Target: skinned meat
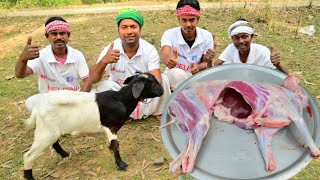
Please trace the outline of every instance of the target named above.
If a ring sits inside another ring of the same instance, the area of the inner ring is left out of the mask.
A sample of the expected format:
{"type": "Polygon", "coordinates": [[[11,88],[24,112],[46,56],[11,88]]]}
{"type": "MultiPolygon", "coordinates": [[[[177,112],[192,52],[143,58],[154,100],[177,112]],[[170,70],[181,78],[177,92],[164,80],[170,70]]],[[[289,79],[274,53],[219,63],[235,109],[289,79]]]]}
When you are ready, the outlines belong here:
{"type": "Polygon", "coordinates": [[[266,171],[272,171],[276,169],[276,164],[272,152],[271,145],[272,135],[283,127],[288,125],[293,122],[303,137],[307,146],[310,148],[312,157],[316,158],[320,158],[320,152],[311,136],[303,116],[303,111],[305,108],[311,117],[312,115],[307,96],[303,89],[298,85],[299,79],[294,76],[288,76],[284,81],[282,86],[267,84],[252,83],[240,81],[227,81],[211,80],[192,84],[188,87],[177,94],[176,98],[169,102],[169,114],[172,120],[167,124],[176,123],[180,130],[186,135],[188,142],[184,149],[176,159],[170,163],[170,171],[174,173],[181,173],[191,172],[195,164],[197,152],[199,151],[202,141],[206,134],[209,128],[209,119],[211,115],[216,116],[218,120],[236,124],[239,128],[246,129],[254,129],[258,139],[261,152],[266,164],[266,171]]]}
{"type": "Polygon", "coordinates": [[[170,171],[175,174],[191,172],[193,170],[195,163],[195,158],[200,148],[199,144],[200,145],[208,130],[210,125],[209,122],[209,112],[207,108],[199,99],[196,95],[194,89],[191,87],[181,93],[177,94],[176,98],[170,102],[169,109],[169,113],[172,120],[166,125],[164,127],[170,125],[168,124],[176,123],[180,131],[187,137],[188,141],[186,145],[179,155],[174,161],[170,163],[170,171]],[[188,110],[192,109],[192,111],[188,110]]]}

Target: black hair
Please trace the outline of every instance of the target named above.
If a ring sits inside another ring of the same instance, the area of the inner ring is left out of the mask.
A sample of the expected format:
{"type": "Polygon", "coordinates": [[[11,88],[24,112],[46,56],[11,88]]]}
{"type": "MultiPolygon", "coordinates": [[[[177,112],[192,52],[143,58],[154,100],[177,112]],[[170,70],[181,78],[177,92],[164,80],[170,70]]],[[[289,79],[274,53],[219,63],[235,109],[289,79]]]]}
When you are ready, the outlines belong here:
{"type": "Polygon", "coordinates": [[[198,1],[199,0],[180,0],[177,5],[176,8],[177,9],[178,9],[186,5],[188,5],[194,8],[195,9],[199,10],[200,12],[200,5],[198,1]]]}
{"type": "Polygon", "coordinates": [[[68,22],[61,17],[57,16],[52,16],[54,17],[51,17],[46,21],[45,26],[46,26],[50,23],[56,20],[62,21],[67,23],[68,22]]]}

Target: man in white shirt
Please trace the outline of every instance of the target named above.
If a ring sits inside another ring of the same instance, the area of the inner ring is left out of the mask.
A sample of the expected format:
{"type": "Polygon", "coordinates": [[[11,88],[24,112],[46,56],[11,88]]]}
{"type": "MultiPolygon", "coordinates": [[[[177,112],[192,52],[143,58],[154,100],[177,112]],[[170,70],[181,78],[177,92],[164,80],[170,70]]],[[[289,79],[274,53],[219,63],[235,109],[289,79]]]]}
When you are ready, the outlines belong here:
{"type": "Polygon", "coordinates": [[[130,117],[134,119],[142,119],[152,115],[156,116],[159,120],[162,114],[164,104],[167,98],[170,94],[168,80],[163,80],[160,70],[160,62],[158,53],[154,46],[141,38],[141,29],[144,24],[144,18],[137,10],[131,9],[121,9],[116,18],[116,22],[118,26],[119,39],[114,40],[110,45],[106,46],[99,56],[97,63],[90,69],[90,75],[91,83],[95,83],[100,82],[97,88],[97,92],[109,90],[118,90],[123,86],[123,82],[129,77],[136,74],[137,71],[146,72],[150,72],[162,85],[164,89],[164,93],[163,96],[146,100],[147,103],[140,102],[135,110],[130,117]],[[105,73],[107,71],[110,75],[109,80],[100,81],[105,73]]]}
{"type": "Polygon", "coordinates": [[[262,45],[258,44],[252,43],[254,35],[254,30],[251,24],[246,20],[241,18],[234,22],[228,29],[228,34],[232,39],[233,43],[228,45],[228,46],[222,53],[214,64],[215,66],[223,64],[242,63],[253,64],[270,68],[277,69],[283,73],[288,74],[288,70],[280,63],[280,55],[274,51],[274,46],[271,47],[271,51],[266,47],[262,45]]]}
{"type": "Polygon", "coordinates": [[[167,75],[170,82],[170,87],[172,91],[183,81],[195,74],[209,67],[212,67],[212,60],[215,54],[215,50],[213,38],[212,34],[208,31],[197,27],[200,19],[200,6],[198,0],[180,0],[177,5],[176,10],[177,16],[180,26],[165,31],[161,39],[161,60],[167,67],[164,73],[167,75]]]}
{"type": "MultiPolygon", "coordinates": [[[[43,94],[49,91],[62,90],[68,90],[79,91],[80,89],[80,81],[86,82],[89,75],[89,70],[85,58],[81,52],[67,45],[70,37],[70,29],[68,24],[62,17],[50,17],[45,24],[45,35],[50,44],[41,50],[37,44],[32,44],[32,37],[28,38],[27,44],[16,63],[15,72],[17,78],[24,78],[33,74],[37,74],[38,80],[39,93],[28,98],[25,103],[28,110],[31,112],[33,107],[42,99],[43,94]]],[[[87,91],[88,89],[85,88],[80,91],[87,91]]]]}

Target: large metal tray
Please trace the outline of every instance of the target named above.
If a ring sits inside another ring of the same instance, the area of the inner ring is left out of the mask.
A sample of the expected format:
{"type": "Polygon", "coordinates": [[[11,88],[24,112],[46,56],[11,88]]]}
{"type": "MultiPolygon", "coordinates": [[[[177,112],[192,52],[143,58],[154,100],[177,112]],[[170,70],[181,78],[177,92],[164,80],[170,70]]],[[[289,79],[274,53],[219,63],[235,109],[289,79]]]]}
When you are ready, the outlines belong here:
{"type": "MultiPolygon", "coordinates": [[[[202,144],[196,160],[196,164],[194,170],[190,175],[197,179],[286,179],[291,178],[307,166],[313,158],[310,155],[310,150],[302,147],[303,141],[293,122],[288,126],[283,128],[274,135],[272,141],[272,148],[277,166],[276,170],[268,173],[265,169],[265,164],[259,148],[257,139],[253,130],[244,130],[237,127],[236,125],[223,122],[219,122],[215,117],[210,118],[210,128],[202,144]]],[[[189,84],[192,83],[211,79],[224,80],[239,80],[252,82],[281,84],[286,75],[278,71],[260,66],[241,64],[233,64],[229,65],[224,65],[208,69],[193,76],[181,84],[172,94],[169,98],[168,102],[172,99],[189,84]]],[[[161,133],[163,141],[172,158],[176,158],[180,153],[186,142],[186,137],[180,132],[175,124],[173,124],[165,128],[161,129],[161,133]]],[[[310,100],[313,114],[312,120],[306,112],[304,112],[304,118],[307,122],[310,131],[314,140],[319,147],[320,136],[319,133],[319,108],[316,102],[308,91],[304,88],[307,92],[310,100]]],[[[168,111],[168,103],[166,104],[160,125],[164,125],[171,120],[168,111]]]]}

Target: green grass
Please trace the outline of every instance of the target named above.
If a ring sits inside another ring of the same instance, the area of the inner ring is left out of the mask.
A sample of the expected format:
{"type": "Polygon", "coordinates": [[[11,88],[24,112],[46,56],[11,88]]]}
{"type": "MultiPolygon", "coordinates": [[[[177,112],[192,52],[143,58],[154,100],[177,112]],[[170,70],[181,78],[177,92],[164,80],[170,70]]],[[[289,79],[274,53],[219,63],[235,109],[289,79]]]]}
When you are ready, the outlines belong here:
{"type": "MultiPolygon", "coordinates": [[[[152,117],[142,121],[130,121],[119,131],[120,149],[123,159],[130,165],[127,172],[117,172],[112,154],[107,147],[107,138],[102,134],[93,134],[74,137],[70,136],[63,137],[64,141],[62,145],[67,151],[72,153],[72,158],[63,161],[52,149],[46,150],[42,156],[35,162],[34,173],[35,177],[39,178],[51,171],[61,179],[142,179],[141,172],[143,161],[146,161],[145,165],[160,157],[164,157],[167,161],[161,170],[156,171],[157,167],[152,164],[143,170],[143,176],[147,179],[178,179],[168,172],[168,163],[172,160],[161,140],[160,131],[156,128],[160,123],[152,117]],[[156,138],[159,142],[152,138],[151,134],[156,138]]],[[[320,41],[319,28],[314,36],[296,34],[296,29],[312,24],[318,27],[320,23],[320,8],[275,8],[253,8],[209,9],[203,10],[199,26],[208,30],[215,35],[218,46],[216,59],[230,41],[226,33],[228,25],[241,16],[253,21],[254,26],[258,35],[254,41],[267,46],[274,42],[282,57],[282,63],[289,68],[291,73],[299,73],[302,82],[315,97],[320,95],[320,88],[319,84],[320,74],[319,66],[320,62],[319,53],[320,41]]],[[[14,76],[14,68],[16,60],[26,43],[29,34],[33,35],[33,42],[37,43],[44,48],[48,43],[43,34],[45,21],[48,16],[38,16],[36,17],[0,17],[1,26],[0,33],[1,46],[0,47],[0,137],[1,141],[0,158],[0,165],[6,164],[6,167],[0,167],[0,179],[21,179],[23,167],[22,162],[23,153],[29,148],[33,138],[33,131],[26,128],[21,124],[22,120],[28,118],[28,114],[23,104],[18,104],[38,91],[36,77],[30,77],[23,79],[16,79],[6,80],[5,76],[14,76]]],[[[84,54],[90,67],[94,64],[101,50],[118,36],[115,21],[115,13],[106,13],[103,14],[67,15],[63,17],[70,23],[72,32],[70,45],[75,48],[81,50],[84,54]]],[[[142,30],[143,38],[155,45],[160,51],[160,40],[163,32],[167,29],[178,25],[174,11],[141,12],[145,17],[146,23],[142,30]]],[[[292,179],[320,179],[320,165],[318,160],[313,160],[308,166],[292,179]]]]}

